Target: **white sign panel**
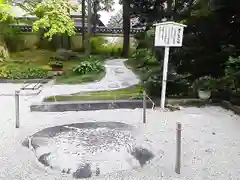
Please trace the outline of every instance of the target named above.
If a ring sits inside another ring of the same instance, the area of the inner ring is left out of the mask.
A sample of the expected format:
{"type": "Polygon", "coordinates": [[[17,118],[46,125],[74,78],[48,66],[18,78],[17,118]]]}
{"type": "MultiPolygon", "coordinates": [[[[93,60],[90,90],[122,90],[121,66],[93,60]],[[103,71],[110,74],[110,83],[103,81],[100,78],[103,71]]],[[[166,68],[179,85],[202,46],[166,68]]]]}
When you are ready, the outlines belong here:
{"type": "Polygon", "coordinates": [[[161,46],[176,47],[180,47],[182,46],[182,42],[183,36],[184,25],[175,23],[173,22],[168,22],[164,23],[161,23],[156,25],[155,36],[155,46],[161,46]]]}

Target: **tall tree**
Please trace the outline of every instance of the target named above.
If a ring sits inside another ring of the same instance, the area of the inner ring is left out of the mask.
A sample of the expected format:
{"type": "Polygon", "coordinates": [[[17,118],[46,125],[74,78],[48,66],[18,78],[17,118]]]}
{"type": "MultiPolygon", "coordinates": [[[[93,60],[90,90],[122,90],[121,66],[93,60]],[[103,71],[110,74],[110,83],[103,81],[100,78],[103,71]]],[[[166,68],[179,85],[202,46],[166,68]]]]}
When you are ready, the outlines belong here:
{"type": "Polygon", "coordinates": [[[87,38],[86,45],[86,49],[85,53],[87,56],[91,54],[91,42],[92,26],[92,4],[91,0],[87,0],[88,14],[88,27],[87,38]]]}
{"type": "Polygon", "coordinates": [[[40,18],[33,23],[33,28],[35,31],[39,31],[39,29],[43,28],[48,30],[44,33],[45,37],[51,40],[53,35],[61,34],[65,34],[65,33],[69,36],[71,36],[75,34],[75,24],[74,20],[70,17],[70,12],[77,9],[78,8],[70,3],[70,0],[45,0],[38,4],[34,10],[36,15],[40,18]]]}
{"type": "Polygon", "coordinates": [[[86,55],[90,55],[91,53],[91,39],[93,30],[92,24],[93,26],[94,20],[92,19],[96,19],[92,16],[93,13],[93,8],[95,3],[95,13],[97,18],[97,12],[100,10],[104,10],[108,11],[112,10],[112,4],[115,2],[112,0],[100,0],[96,3],[97,0],[87,0],[87,6],[88,26],[88,30],[86,42],[86,49],[85,53],[86,55]]]}
{"type": "Polygon", "coordinates": [[[128,0],[123,0],[123,39],[124,37],[123,42],[123,57],[127,58],[129,54],[130,42],[130,4],[128,0]]]}
{"type": "Polygon", "coordinates": [[[82,0],[81,5],[82,3],[82,45],[84,51],[85,48],[85,22],[86,8],[85,0],[82,0]]]}
{"type": "Polygon", "coordinates": [[[0,30],[1,28],[0,35],[0,62],[3,61],[7,60],[9,57],[9,53],[7,48],[6,45],[4,38],[4,32],[8,23],[7,21],[13,16],[11,5],[9,4],[3,0],[1,0],[0,3],[0,30]]]}

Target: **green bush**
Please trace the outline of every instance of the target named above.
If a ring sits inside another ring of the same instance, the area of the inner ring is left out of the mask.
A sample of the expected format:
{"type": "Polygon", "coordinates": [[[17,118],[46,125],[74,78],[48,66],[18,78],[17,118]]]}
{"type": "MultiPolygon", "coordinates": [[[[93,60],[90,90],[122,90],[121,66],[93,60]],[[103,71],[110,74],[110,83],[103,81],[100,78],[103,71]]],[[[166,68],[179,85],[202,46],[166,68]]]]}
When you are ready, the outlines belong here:
{"type": "MultiPolygon", "coordinates": [[[[178,74],[173,71],[169,71],[168,73],[167,82],[167,87],[166,92],[167,96],[172,97],[176,96],[179,97],[186,97],[193,96],[193,90],[192,90],[190,81],[188,79],[189,75],[184,75],[178,74]]],[[[146,91],[151,97],[155,97],[156,98],[161,96],[162,78],[162,68],[160,67],[156,67],[152,69],[147,73],[145,75],[143,78],[143,84],[146,91]]]]}
{"type": "Polygon", "coordinates": [[[217,81],[215,79],[209,76],[205,76],[201,77],[195,80],[193,84],[193,88],[197,91],[198,90],[211,90],[216,89],[217,83],[216,85],[217,81]]]}
{"type": "Polygon", "coordinates": [[[47,78],[48,76],[48,70],[43,68],[36,68],[31,67],[25,68],[16,67],[14,68],[10,66],[11,67],[5,67],[0,69],[0,78],[9,79],[38,79],[47,78]]]}
{"type": "Polygon", "coordinates": [[[229,58],[225,65],[225,75],[222,77],[216,80],[216,88],[214,88],[213,95],[214,98],[228,100],[237,105],[240,105],[240,57],[229,57],[229,58]]]}
{"type": "Polygon", "coordinates": [[[149,50],[145,49],[139,49],[137,50],[133,53],[131,58],[134,63],[135,64],[137,68],[142,68],[148,71],[150,68],[148,67],[152,67],[158,65],[159,63],[155,57],[149,50]]]}
{"type": "Polygon", "coordinates": [[[85,74],[94,73],[98,73],[104,71],[104,66],[99,62],[101,61],[83,61],[81,62],[80,63],[80,64],[73,68],[73,72],[81,75],[85,74]]]}
{"type": "Polygon", "coordinates": [[[118,44],[107,44],[107,40],[104,39],[104,37],[98,36],[91,38],[91,46],[92,50],[91,53],[97,55],[101,55],[107,57],[121,57],[122,55],[122,47],[118,44]]]}
{"type": "Polygon", "coordinates": [[[3,38],[4,36],[4,40],[6,43],[7,47],[10,52],[15,52],[20,50],[22,45],[23,45],[23,40],[21,36],[21,32],[19,28],[9,27],[4,31],[3,38]]]}

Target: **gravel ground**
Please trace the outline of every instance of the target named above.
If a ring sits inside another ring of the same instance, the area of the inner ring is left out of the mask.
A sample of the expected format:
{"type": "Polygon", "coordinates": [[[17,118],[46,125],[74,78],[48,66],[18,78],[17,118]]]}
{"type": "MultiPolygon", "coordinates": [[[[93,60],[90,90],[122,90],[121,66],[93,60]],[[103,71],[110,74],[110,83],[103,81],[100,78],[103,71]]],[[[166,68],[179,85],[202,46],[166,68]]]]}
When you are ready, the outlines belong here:
{"type": "MultiPolygon", "coordinates": [[[[29,112],[29,105],[34,102],[39,102],[43,97],[58,94],[67,94],[86,90],[90,91],[128,87],[126,86],[137,84],[138,80],[134,74],[123,65],[123,60],[107,61],[107,74],[111,74],[99,83],[83,85],[61,85],[44,88],[43,92],[38,97],[20,97],[20,129],[15,129],[14,114],[14,97],[8,96],[0,96],[0,111],[1,115],[0,120],[0,179],[7,180],[68,180],[73,179],[63,174],[59,174],[53,173],[43,166],[38,162],[34,153],[29,149],[21,145],[22,141],[33,134],[45,128],[49,127],[74,123],[93,122],[108,122],[112,121],[125,123],[133,126],[141,133],[138,138],[138,143],[150,150],[155,156],[150,163],[143,167],[100,176],[88,179],[91,180],[153,180],[159,179],[166,180],[170,179],[173,180],[179,179],[184,180],[240,180],[240,117],[231,112],[218,107],[212,107],[196,108],[192,107],[184,108],[179,111],[171,112],[163,112],[159,109],[147,111],[147,124],[142,124],[142,109],[128,110],[126,109],[77,112],[51,113],[29,112]],[[183,126],[182,139],[182,162],[181,175],[174,174],[176,122],[181,122],[183,126]]],[[[11,93],[20,88],[22,84],[0,84],[0,94],[11,93]]]]}
{"type": "Polygon", "coordinates": [[[118,180],[122,179],[127,180],[145,179],[149,180],[164,179],[178,179],[201,180],[211,179],[224,180],[231,179],[236,180],[240,178],[240,117],[235,115],[231,112],[218,107],[193,108],[195,107],[183,108],[182,110],[173,112],[162,112],[158,109],[154,110],[148,110],[147,115],[147,124],[141,124],[142,109],[130,110],[112,110],[80,112],[48,113],[28,112],[24,99],[21,99],[22,104],[21,113],[21,125],[20,129],[15,129],[13,113],[12,109],[13,101],[11,97],[0,97],[1,102],[0,107],[1,116],[0,137],[0,179],[7,180],[20,180],[18,179],[28,180],[33,179],[35,180],[72,179],[64,175],[57,175],[42,167],[36,160],[34,153],[20,144],[27,137],[44,128],[58,125],[62,125],[71,123],[88,122],[114,121],[126,123],[132,125],[143,135],[139,138],[143,145],[154,153],[155,157],[151,162],[143,167],[128,171],[123,171],[93,178],[90,179],[104,180],[109,179],[114,180],[118,180]],[[175,150],[175,131],[177,120],[183,124],[182,163],[181,175],[174,174],[175,150]]]}

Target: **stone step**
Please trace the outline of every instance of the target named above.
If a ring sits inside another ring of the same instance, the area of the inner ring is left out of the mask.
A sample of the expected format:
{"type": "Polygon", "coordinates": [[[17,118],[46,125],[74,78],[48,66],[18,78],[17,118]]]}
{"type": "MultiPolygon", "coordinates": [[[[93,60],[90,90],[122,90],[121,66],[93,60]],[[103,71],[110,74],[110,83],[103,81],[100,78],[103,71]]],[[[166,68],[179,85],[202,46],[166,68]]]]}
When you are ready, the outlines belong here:
{"type": "Polygon", "coordinates": [[[36,90],[42,87],[42,83],[28,83],[24,85],[21,89],[22,90],[36,90]]]}

